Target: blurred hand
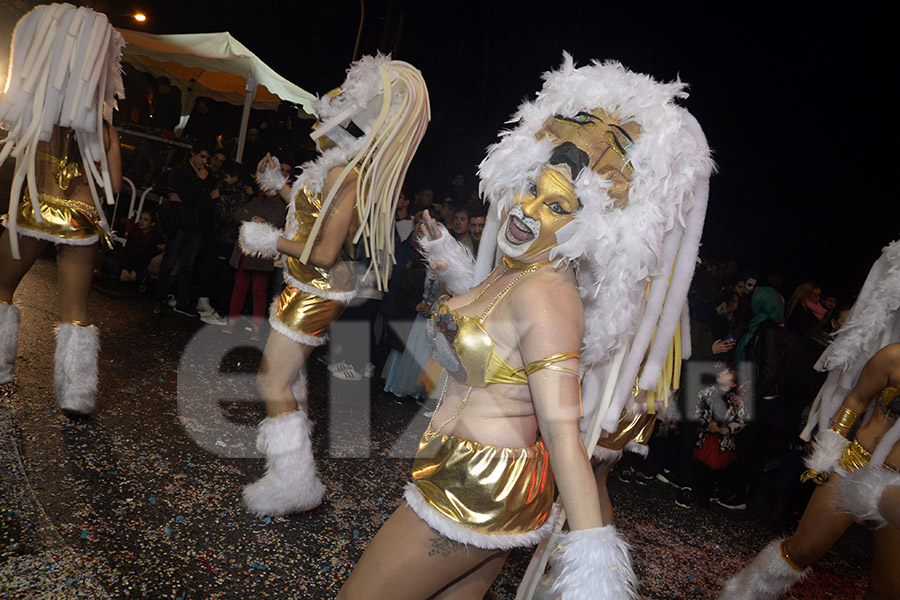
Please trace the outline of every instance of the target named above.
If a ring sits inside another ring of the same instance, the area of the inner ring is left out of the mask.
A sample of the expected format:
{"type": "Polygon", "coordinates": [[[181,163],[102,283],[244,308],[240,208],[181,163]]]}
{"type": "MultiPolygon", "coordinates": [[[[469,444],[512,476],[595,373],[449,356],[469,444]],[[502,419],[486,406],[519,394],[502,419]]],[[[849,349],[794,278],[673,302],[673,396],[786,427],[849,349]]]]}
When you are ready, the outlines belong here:
{"type": "Polygon", "coordinates": [[[729,351],[734,348],[735,344],[734,340],[724,341],[720,339],[715,341],[712,346],[712,354],[721,354],[729,351]]]}
{"type": "Polygon", "coordinates": [[[182,201],[178,195],[178,194],[174,192],[170,192],[168,195],[168,200],[171,202],[182,202],[182,201]]]}
{"type": "MultiPolygon", "coordinates": [[[[433,241],[439,239],[442,234],[437,221],[432,218],[427,208],[423,213],[425,228],[425,233],[428,240],[433,241]]],[[[446,268],[446,262],[444,266],[442,270],[446,268]]]]}
{"type": "Polygon", "coordinates": [[[211,198],[214,199],[219,199],[220,197],[220,193],[218,189],[219,188],[214,188],[210,193],[211,198]]]}
{"type": "Polygon", "coordinates": [[[431,310],[431,306],[428,302],[424,301],[419,302],[415,308],[416,312],[421,315],[426,317],[430,315],[431,310]]]}
{"type": "Polygon", "coordinates": [[[257,169],[257,173],[260,174],[264,173],[267,169],[276,169],[277,165],[274,159],[269,152],[259,161],[257,169]]]}

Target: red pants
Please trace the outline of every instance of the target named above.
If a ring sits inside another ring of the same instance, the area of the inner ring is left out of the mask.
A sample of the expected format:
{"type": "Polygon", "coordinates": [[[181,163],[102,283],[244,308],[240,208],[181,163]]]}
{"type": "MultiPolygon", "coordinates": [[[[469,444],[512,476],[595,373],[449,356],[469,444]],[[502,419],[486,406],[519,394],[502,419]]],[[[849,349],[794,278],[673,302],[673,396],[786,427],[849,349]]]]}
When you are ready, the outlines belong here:
{"type": "Polygon", "coordinates": [[[235,282],[231,298],[229,313],[229,320],[236,320],[240,317],[244,304],[247,292],[252,282],[252,308],[253,322],[256,327],[261,327],[265,316],[269,280],[271,275],[269,272],[244,269],[242,255],[235,276],[235,282]]]}

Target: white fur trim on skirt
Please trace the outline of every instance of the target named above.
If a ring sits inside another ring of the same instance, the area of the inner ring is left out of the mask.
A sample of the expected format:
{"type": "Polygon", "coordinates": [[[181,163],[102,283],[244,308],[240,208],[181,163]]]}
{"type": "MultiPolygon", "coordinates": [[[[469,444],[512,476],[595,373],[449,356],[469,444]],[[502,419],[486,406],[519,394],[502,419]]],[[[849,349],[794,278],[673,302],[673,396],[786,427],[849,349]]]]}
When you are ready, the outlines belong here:
{"type": "MultiPolygon", "coordinates": [[[[91,245],[99,242],[99,235],[97,234],[84,238],[74,239],[68,239],[62,238],[45,233],[32,230],[17,226],[15,233],[29,237],[62,245],[85,246],[91,245]]],[[[5,228],[9,229],[8,224],[2,223],[5,228]]]]}
{"type": "Polygon", "coordinates": [[[287,284],[300,290],[319,297],[340,302],[346,304],[352,301],[357,295],[357,291],[339,292],[323,291],[311,286],[296,279],[291,276],[286,268],[283,273],[284,280],[287,284]]]}
{"type": "Polygon", "coordinates": [[[554,503],[551,514],[541,527],[533,531],[520,534],[484,534],[475,532],[445,516],[429,506],[413,483],[409,483],[405,486],[404,498],[412,510],[435,531],[452,541],[488,550],[504,550],[519,547],[527,547],[536,545],[551,533],[560,512],[560,505],[554,503]]]}

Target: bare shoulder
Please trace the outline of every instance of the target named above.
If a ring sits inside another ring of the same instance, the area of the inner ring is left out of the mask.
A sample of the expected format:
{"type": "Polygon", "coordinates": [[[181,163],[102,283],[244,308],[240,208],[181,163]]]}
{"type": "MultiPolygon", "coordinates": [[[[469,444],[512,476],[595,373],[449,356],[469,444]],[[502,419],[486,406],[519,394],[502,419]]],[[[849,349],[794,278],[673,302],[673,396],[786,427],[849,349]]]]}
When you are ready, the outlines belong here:
{"type": "Polygon", "coordinates": [[[568,326],[576,325],[579,330],[583,329],[583,305],[576,286],[574,274],[564,269],[557,270],[545,269],[522,282],[517,288],[511,299],[512,309],[517,319],[530,322],[538,321],[549,327],[555,327],[564,324],[568,326]]]}

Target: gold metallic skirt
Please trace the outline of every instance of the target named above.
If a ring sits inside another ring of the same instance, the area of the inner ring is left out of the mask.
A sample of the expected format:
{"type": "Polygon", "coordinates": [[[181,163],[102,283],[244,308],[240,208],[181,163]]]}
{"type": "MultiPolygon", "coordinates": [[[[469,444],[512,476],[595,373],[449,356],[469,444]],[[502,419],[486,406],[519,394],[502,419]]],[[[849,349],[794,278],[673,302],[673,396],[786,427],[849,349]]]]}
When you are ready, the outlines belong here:
{"type": "MultiPolygon", "coordinates": [[[[871,452],[864,448],[856,439],[849,443],[839,461],[840,466],[848,473],[854,472],[867,466],[871,460],[872,456],[871,452]]],[[[886,462],[883,467],[891,471],[897,472],[899,468],[886,462]]]]}
{"type": "MultiPolygon", "coordinates": [[[[299,342],[307,343],[304,337],[323,340],[329,327],[342,313],[345,305],[338,301],[320,297],[288,285],[284,289],[277,302],[274,317],[289,330],[300,334],[299,342]]],[[[288,333],[288,337],[293,337],[288,333]]]]}
{"type": "Polygon", "coordinates": [[[545,524],[552,513],[555,488],[547,451],[541,439],[528,448],[506,448],[479,443],[447,435],[435,435],[430,426],[423,436],[413,465],[412,484],[421,495],[427,507],[476,534],[513,536],[535,532],[545,524]]]}
{"type": "MultiPolygon", "coordinates": [[[[98,213],[95,207],[83,202],[43,193],[38,194],[40,212],[43,222],[37,220],[29,194],[26,190],[18,205],[16,229],[22,234],[63,244],[88,245],[101,239],[111,248],[111,244],[108,233],[101,227],[98,213]]],[[[3,215],[2,220],[3,226],[8,226],[8,215],[3,215]]]]}
{"type": "Polygon", "coordinates": [[[648,445],[653,432],[657,414],[643,413],[635,414],[627,411],[623,411],[616,430],[606,437],[599,439],[597,445],[610,450],[621,451],[630,440],[642,445],[648,445]]]}

